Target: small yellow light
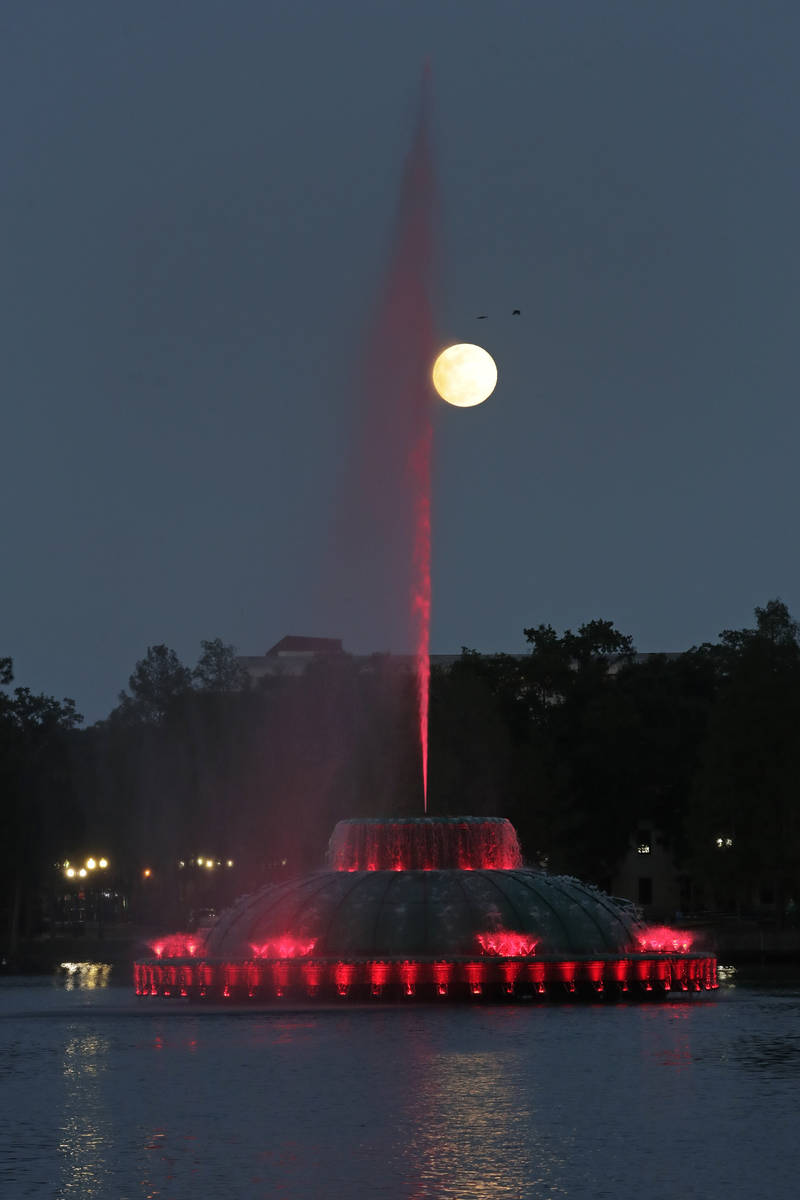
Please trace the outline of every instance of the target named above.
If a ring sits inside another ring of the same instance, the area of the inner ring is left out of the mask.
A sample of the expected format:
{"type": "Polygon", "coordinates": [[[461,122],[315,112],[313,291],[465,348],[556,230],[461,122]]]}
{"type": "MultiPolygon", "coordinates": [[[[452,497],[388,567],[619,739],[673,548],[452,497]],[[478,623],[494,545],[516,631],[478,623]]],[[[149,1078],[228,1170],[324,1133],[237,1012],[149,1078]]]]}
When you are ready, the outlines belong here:
{"type": "Polygon", "coordinates": [[[201,857],[200,856],[197,860],[197,864],[201,866],[203,865],[205,860],[201,857]]]}
{"type": "Polygon", "coordinates": [[[184,868],[185,866],[185,860],[179,860],[179,868],[184,868]]]}
{"type": "Polygon", "coordinates": [[[65,860],[63,865],[65,869],[70,867],[70,862],[69,860],[65,860]]]}
{"type": "Polygon", "coordinates": [[[86,865],[87,869],[92,870],[96,868],[97,864],[94,858],[91,857],[87,860],[86,865]]]}
{"type": "Polygon", "coordinates": [[[234,863],[232,859],[228,859],[226,864],[228,868],[233,867],[234,863]]]}
{"type": "Polygon", "coordinates": [[[99,866],[102,870],[108,867],[108,861],[105,857],[99,859],[99,866]]]}
{"type": "Polygon", "coordinates": [[[87,876],[87,872],[86,868],[80,868],[78,872],[79,877],[83,878],[87,876]]]}
{"type": "Polygon", "coordinates": [[[152,873],[150,868],[145,868],[143,871],[143,875],[146,879],[150,877],[152,873]]]}
{"type": "Polygon", "coordinates": [[[76,873],[75,869],[72,867],[67,867],[66,873],[69,878],[73,878],[76,873]]]}
{"type": "Polygon", "coordinates": [[[214,865],[213,860],[209,859],[208,858],[205,862],[205,866],[208,868],[213,868],[214,865]]]}

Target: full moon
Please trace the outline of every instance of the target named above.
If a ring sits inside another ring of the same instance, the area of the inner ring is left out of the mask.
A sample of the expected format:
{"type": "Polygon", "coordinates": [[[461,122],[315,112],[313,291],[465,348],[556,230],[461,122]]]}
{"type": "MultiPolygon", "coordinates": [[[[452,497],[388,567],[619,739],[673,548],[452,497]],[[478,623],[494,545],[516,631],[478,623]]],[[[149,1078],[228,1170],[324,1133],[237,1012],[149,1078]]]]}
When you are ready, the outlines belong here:
{"type": "Polygon", "coordinates": [[[456,344],[448,347],[435,360],[432,373],[433,384],[439,396],[449,404],[460,407],[471,407],[484,402],[494,390],[497,380],[497,367],[491,355],[485,349],[473,344],[456,344]]]}

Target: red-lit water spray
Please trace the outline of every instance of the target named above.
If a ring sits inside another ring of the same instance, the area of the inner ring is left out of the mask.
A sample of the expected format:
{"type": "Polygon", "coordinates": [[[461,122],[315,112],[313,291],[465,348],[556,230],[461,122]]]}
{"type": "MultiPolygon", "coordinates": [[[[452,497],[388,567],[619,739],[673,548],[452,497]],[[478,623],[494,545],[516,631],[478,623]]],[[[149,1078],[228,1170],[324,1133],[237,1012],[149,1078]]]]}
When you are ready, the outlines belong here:
{"type": "Polygon", "coordinates": [[[522,854],[515,829],[507,819],[501,818],[430,818],[351,819],[338,822],[329,842],[328,863],[334,871],[374,871],[435,870],[453,868],[465,871],[482,870],[513,870],[522,867],[522,854]]]}
{"type": "Polygon", "coordinates": [[[414,470],[418,484],[416,500],[414,541],[412,611],[415,627],[415,669],[423,786],[424,810],[427,814],[428,759],[430,665],[431,564],[430,476],[432,431],[429,423],[422,435],[415,455],[414,470]]]}
{"type": "Polygon", "coordinates": [[[423,811],[427,812],[429,697],[430,675],[431,555],[431,467],[432,443],[431,398],[429,376],[433,358],[434,338],[430,291],[433,256],[432,233],[434,185],[430,146],[430,74],[427,66],[424,77],[419,121],[411,159],[411,173],[413,180],[413,215],[409,230],[413,269],[416,277],[410,281],[424,319],[418,329],[417,359],[419,375],[414,388],[418,395],[415,405],[419,412],[417,438],[412,457],[412,483],[415,493],[412,574],[412,616],[415,638],[417,699],[423,785],[423,811]]]}
{"type": "Polygon", "coordinates": [[[367,379],[370,401],[368,456],[372,473],[368,493],[383,512],[383,537],[389,539],[398,556],[408,556],[405,578],[409,581],[410,634],[414,656],[424,804],[427,812],[429,679],[430,675],[432,392],[430,374],[436,346],[432,312],[434,177],[430,144],[430,72],[426,67],[415,134],[402,179],[397,220],[390,259],[371,334],[367,363],[367,379]]]}

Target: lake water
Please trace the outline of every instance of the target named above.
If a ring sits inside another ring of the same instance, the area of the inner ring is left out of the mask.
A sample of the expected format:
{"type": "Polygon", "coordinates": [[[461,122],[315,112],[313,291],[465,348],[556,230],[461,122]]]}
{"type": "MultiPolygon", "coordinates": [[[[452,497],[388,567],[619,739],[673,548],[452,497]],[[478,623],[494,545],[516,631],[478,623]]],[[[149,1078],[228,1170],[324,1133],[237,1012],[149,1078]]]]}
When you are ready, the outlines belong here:
{"type": "Polygon", "coordinates": [[[508,1197],[723,1198],[793,1198],[800,1194],[800,981],[757,985],[730,974],[716,998],[658,1005],[530,1005],[513,1007],[381,1007],[283,1012],[192,1008],[180,1002],[136,1000],[129,987],[99,986],[107,976],[97,969],[60,980],[5,978],[0,984],[0,1196],[110,1199],[226,1197],[230,1200],[383,1197],[393,1200],[491,1200],[508,1197]]]}

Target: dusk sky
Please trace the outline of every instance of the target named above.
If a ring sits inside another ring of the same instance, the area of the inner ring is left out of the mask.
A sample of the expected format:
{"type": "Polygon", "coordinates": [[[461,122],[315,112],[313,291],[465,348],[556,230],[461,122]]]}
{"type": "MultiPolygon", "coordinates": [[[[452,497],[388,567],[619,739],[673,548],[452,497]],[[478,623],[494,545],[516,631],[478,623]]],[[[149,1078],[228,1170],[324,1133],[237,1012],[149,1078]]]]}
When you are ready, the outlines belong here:
{"type": "Polygon", "coordinates": [[[614,621],[644,651],[683,649],[753,621],[753,608],[778,595],[800,616],[798,405],[800,9],[796,1],[502,0],[241,0],[122,4],[29,2],[5,6],[0,26],[2,141],[2,526],[0,654],[14,657],[16,684],[74,700],[89,722],[106,716],[148,645],[165,642],[191,667],[204,639],[218,637],[256,655],[288,633],[341,637],[350,651],[404,650],[381,607],[348,599],[330,563],[330,533],[358,413],[354,400],[369,322],[389,255],[403,163],[411,142],[423,62],[431,60],[434,163],[438,181],[437,340],[480,342],[496,357],[501,378],[494,396],[475,410],[435,409],[432,651],[524,649],[523,627],[548,621],[561,630],[600,616],[614,621]]]}

